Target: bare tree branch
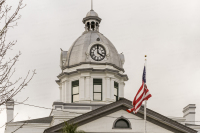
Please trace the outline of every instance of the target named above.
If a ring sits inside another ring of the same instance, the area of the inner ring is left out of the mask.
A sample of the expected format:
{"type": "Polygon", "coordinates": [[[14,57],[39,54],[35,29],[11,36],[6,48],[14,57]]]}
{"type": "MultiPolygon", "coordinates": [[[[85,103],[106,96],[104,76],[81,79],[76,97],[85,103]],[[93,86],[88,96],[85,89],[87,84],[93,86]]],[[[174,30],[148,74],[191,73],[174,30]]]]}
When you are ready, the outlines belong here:
{"type": "Polygon", "coordinates": [[[6,36],[7,33],[10,27],[12,27],[12,28],[17,25],[17,19],[18,21],[21,17],[21,15],[19,15],[19,11],[27,5],[23,5],[23,0],[19,0],[18,6],[16,8],[13,13],[12,5],[10,6],[6,4],[6,0],[0,0],[0,106],[4,104],[11,99],[16,95],[30,82],[33,77],[35,73],[35,70],[33,70],[31,74],[29,70],[25,78],[20,77],[14,81],[11,80],[12,77],[15,73],[15,69],[13,68],[18,60],[21,54],[20,52],[13,57],[8,59],[8,58],[6,55],[8,51],[8,50],[12,50],[12,48],[15,44],[16,46],[17,41],[12,41],[7,43],[6,36]],[[9,14],[10,16],[7,15],[9,14]]]}
{"type": "Polygon", "coordinates": [[[6,123],[2,126],[0,128],[4,127],[5,125],[13,121],[18,114],[18,112],[14,117],[14,118],[10,120],[10,121],[6,123]]]}
{"type": "Polygon", "coordinates": [[[24,126],[27,122],[25,121],[21,126],[12,132],[10,133],[14,133],[15,132],[24,126]]]}

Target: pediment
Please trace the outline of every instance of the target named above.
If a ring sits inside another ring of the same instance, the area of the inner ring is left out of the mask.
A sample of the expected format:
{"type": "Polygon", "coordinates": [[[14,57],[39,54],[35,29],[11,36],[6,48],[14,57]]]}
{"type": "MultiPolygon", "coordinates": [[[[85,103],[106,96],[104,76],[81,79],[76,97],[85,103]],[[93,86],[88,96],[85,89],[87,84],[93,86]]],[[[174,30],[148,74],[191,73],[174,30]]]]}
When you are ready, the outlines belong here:
{"type": "MultiPolygon", "coordinates": [[[[80,128],[95,121],[98,123],[97,121],[113,114],[114,113],[116,113],[122,111],[125,113],[127,113],[125,117],[128,115],[130,116],[127,118],[136,118],[142,120],[144,117],[144,107],[142,106],[138,112],[137,114],[131,113],[126,112],[126,109],[132,108],[132,102],[124,98],[121,98],[119,101],[103,106],[97,109],[84,114],[69,120],[66,122],[77,124],[80,128]]],[[[183,133],[197,133],[197,131],[186,126],[175,121],[156,112],[147,108],[147,119],[148,123],[150,123],[157,126],[157,127],[161,128],[170,132],[183,133]]],[[[64,122],[46,129],[44,132],[45,133],[51,133],[60,131],[64,125],[64,122]]],[[[119,116],[115,115],[116,118],[122,116],[119,116]]]]}

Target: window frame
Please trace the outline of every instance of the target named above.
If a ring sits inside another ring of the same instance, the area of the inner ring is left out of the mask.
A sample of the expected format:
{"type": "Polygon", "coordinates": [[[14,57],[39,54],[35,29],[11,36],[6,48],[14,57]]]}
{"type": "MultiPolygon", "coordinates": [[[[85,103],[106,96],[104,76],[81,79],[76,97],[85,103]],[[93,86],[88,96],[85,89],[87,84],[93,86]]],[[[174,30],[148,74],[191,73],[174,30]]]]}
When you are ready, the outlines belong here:
{"type": "Polygon", "coordinates": [[[118,118],[114,121],[113,126],[112,130],[113,129],[132,129],[130,121],[126,118],[122,116],[118,118]],[[116,124],[119,120],[123,120],[128,123],[128,126],[130,127],[126,128],[122,128],[114,126],[116,125],[116,124]]]}
{"type": "Polygon", "coordinates": [[[93,78],[93,101],[102,101],[102,88],[103,80],[100,78],[93,78]],[[94,85],[101,85],[101,92],[95,92],[94,89],[94,85]],[[101,100],[95,100],[94,97],[94,93],[101,93],[101,100]],[[99,83],[95,84],[94,80],[101,80],[101,84],[97,84],[99,83]]]}
{"type": "Polygon", "coordinates": [[[114,94],[115,100],[118,101],[119,99],[119,83],[115,81],[114,82],[114,89],[117,89],[117,95],[114,94]],[[117,84],[117,88],[115,88],[115,84],[117,84]]]}
{"type": "Polygon", "coordinates": [[[71,101],[72,103],[77,102],[79,101],[73,101],[73,96],[75,95],[79,95],[79,80],[77,80],[71,82],[71,101]],[[73,93],[73,88],[74,86],[75,87],[78,86],[78,93],[74,94],[73,93]],[[73,82],[76,84],[73,86],[73,82]],[[76,83],[76,81],[77,82],[77,86],[76,83]]]}

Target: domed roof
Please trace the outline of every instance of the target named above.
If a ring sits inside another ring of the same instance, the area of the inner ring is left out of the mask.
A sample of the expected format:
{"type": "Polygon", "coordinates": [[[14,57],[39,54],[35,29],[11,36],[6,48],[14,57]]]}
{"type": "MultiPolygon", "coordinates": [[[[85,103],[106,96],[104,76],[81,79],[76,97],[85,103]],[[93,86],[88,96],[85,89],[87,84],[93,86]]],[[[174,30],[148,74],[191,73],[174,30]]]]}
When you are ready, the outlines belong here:
{"type": "Polygon", "coordinates": [[[120,53],[119,55],[113,44],[102,34],[97,31],[89,31],[85,32],[74,42],[70,48],[67,53],[67,57],[66,61],[63,66],[64,68],[68,67],[72,67],[78,65],[79,65],[82,63],[89,63],[94,62],[99,64],[104,63],[104,64],[106,63],[114,66],[120,69],[123,69],[123,65],[124,61],[120,56],[122,55],[120,53]],[[109,55],[108,60],[104,61],[100,61],[88,60],[86,54],[91,44],[97,42],[97,38],[101,39],[100,40],[99,43],[103,43],[108,49],[109,51],[109,55]]]}
{"type": "Polygon", "coordinates": [[[98,18],[98,14],[93,10],[91,10],[87,13],[86,17],[91,16],[97,16],[98,18]]]}

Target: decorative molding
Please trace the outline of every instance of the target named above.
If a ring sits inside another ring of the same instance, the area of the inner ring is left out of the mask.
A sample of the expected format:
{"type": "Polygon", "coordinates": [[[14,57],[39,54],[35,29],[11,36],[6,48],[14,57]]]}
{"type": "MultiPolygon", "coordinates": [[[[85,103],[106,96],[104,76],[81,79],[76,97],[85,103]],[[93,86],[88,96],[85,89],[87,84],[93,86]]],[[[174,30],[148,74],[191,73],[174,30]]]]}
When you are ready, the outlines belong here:
{"type": "Polygon", "coordinates": [[[88,16],[84,18],[83,18],[82,22],[85,24],[86,21],[90,19],[93,19],[99,22],[100,23],[102,19],[97,16],[88,16]]]}
{"type": "Polygon", "coordinates": [[[184,113],[189,110],[193,109],[195,109],[191,111],[193,111],[197,108],[195,107],[187,107],[189,108],[184,108],[183,113],[184,113]]]}
{"type": "Polygon", "coordinates": [[[100,65],[108,65],[112,66],[120,71],[126,72],[124,70],[124,69],[119,67],[114,64],[105,62],[105,63],[100,62],[102,63],[96,62],[80,62],[80,63],[73,65],[69,66],[69,65],[65,67],[64,66],[62,70],[67,69],[65,68],[70,68],[82,65],[83,64],[87,64],[100,65]]]}
{"type": "Polygon", "coordinates": [[[195,114],[195,112],[189,112],[182,117],[186,117],[186,116],[191,114],[195,114]]]}
{"type": "Polygon", "coordinates": [[[58,84],[60,84],[61,80],[56,80],[54,81],[58,84]]]}
{"type": "Polygon", "coordinates": [[[81,106],[64,106],[64,109],[68,109],[77,110],[91,110],[91,107],[85,106],[79,107],[81,106]]]}
{"type": "Polygon", "coordinates": [[[128,76],[126,74],[124,75],[119,73],[119,71],[106,68],[107,69],[96,69],[90,68],[87,68],[83,69],[77,69],[76,71],[72,72],[65,72],[58,75],[57,77],[60,78],[65,75],[68,76],[69,75],[76,74],[80,72],[89,72],[87,71],[96,72],[109,72],[113,73],[118,76],[122,77],[126,80],[124,81],[128,80],[128,76]]]}
{"type": "Polygon", "coordinates": [[[55,109],[59,108],[62,109],[62,106],[55,106],[55,109]]]}
{"type": "Polygon", "coordinates": [[[53,105],[61,105],[74,106],[103,106],[108,104],[93,104],[79,103],[70,103],[58,102],[54,102],[53,105]]]}

